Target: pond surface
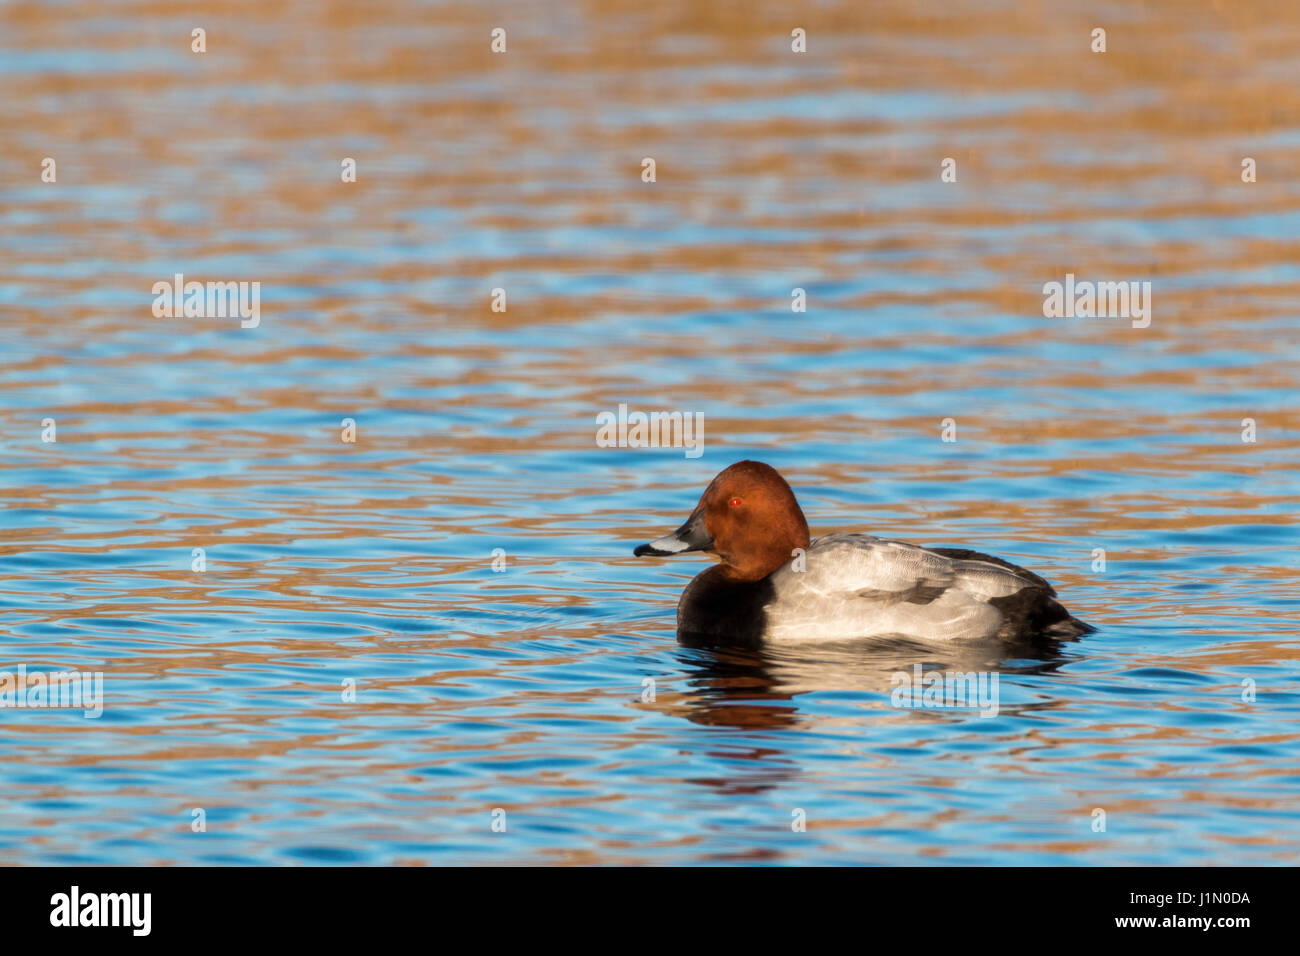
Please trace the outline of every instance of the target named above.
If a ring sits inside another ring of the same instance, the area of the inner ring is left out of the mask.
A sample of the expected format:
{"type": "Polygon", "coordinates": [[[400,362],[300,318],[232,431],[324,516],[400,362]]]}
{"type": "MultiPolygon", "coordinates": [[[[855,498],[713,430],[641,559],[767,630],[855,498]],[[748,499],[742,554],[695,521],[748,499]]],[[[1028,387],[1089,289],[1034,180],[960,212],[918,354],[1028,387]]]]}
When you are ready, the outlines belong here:
{"type": "Polygon", "coordinates": [[[827,863],[1110,864],[1294,863],[1300,844],[1299,372],[1300,368],[1300,6],[1275,3],[1103,4],[968,2],[926,15],[909,0],[864,4],[425,3],[84,3],[0,3],[0,670],[103,672],[103,710],[0,708],[0,863],[136,864],[827,863]],[[1044,652],[879,643],[728,653],[679,645],[673,629],[677,594],[708,558],[633,559],[632,547],[678,526],[713,473],[747,456],[772,463],[795,487],[815,534],[844,529],[993,552],[1045,574],[1095,634],[1044,652]],[[260,320],[154,317],[152,286],[179,273],[194,281],[260,281],[260,320]],[[597,416],[620,407],[704,415],[703,451],[598,447],[597,416]],[[917,667],[997,675],[998,713],[893,706],[893,675],[917,667]],[[1043,317],[1045,282],[1151,281],[1151,320],[1043,317]],[[1089,50],[1094,26],[1108,29],[1106,54],[1089,50]],[[792,29],[806,29],[808,53],[791,52],[792,29]],[[207,53],[190,52],[193,28],[205,28],[207,53]]]}

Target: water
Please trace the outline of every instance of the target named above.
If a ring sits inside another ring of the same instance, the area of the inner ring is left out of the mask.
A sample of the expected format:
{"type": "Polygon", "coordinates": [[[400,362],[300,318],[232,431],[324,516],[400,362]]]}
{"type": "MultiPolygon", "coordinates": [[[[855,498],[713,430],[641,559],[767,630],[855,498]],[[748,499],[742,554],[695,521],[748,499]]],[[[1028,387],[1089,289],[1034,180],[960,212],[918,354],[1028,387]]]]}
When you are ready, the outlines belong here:
{"type": "Polygon", "coordinates": [[[1297,330],[1300,283],[1300,95],[1293,81],[1300,9],[1281,3],[1166,4],[968,3],[928,16],[906,3],[650,5],[628,2],[469,4],[84,4],[0,4],[0,315],[3,319],[0,595],[3,669],[103,671],[105,712],[1,709],[0,861],[26,863],[894,863],[1107,864],[1292,863],[1300,845],[1297,330]],[[634,560],[631,547],[677,526],[713,473],[745,456],[773,463],[795,486],[815,534],[842,528],[991,551],[1039,570],[1098,632],[1052,653],[849,644],[747,656],[679,646],[673,632],[676,596],[707,559],[634,560]],[[1070,272],[1080,279],[1153,282],[1153,322],[1043,318],[1042,286],[1070,272]],[[153,282],[186,278],[262,282],[261,323],[152,317],[153,282]],[[890,675],[919,665],[997,673],[999,713],[892,707],[890,675]],[[704,414],[705,453],[596,447],[596,414],[619,406],[704,414]],[[1088,52],[1089,30],[1108,26],[1109,53],[1088,52]],[[492,27],[508,28],[508,53],[489,52],[492,27]],[[207,54],[189,52],[192,27],[207,28],[207,54]],[[793,27],[808,30],[808,54],[789,52],[793,27]],[[1258,183],[1240,181],[1242,156],[1257,159],[1258,183]],[[939,182],[942,158],[957,159],[958,182],[939,182]],[[39,181],[43,157],[57,160],[57,183],[39,181]],[[357,183],[339,181],[343,157],[357,160],[357,183]],[[642,158],[656,158],[657,182],[640,181],[642,158]],[[807,290],[807,313],[789,311],[794,288],[807,290]]]}

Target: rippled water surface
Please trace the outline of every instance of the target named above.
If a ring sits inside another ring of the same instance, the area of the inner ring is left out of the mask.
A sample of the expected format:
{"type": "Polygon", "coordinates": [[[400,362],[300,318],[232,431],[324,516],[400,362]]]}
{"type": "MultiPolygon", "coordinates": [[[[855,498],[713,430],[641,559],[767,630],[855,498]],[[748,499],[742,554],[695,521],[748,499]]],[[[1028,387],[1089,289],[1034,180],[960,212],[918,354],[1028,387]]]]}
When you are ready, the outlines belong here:
{"type": "Polygon", "coordinates": [[[1300,326],[1300,7],[1282,3],[1025,3],[678,3],[116,2],[0,3],[0,498],[0,670],[104,672],[104,712],[1,708],[0,863],[1288,863],[1300,848],[1297,330],[1300,326]],[[673,631],[676,596],[707,558],[633,559],[631,547],[676,526],[715,471],[744,456],[772,462],[796,488],[815,533],[849,529],[995,552],[1042,572],[1097,633],[1051,651],[849,644],[746,655],[680,646],[673,631]],[[1152,282],[1152,321],[1044,318],[1042,286],[1065,276],[1152,282]],[[261,282],[261,321],[154,318],[152,285],[179,272],[188,279],[261,282]],[[892,707],[891,674],[918,666],[997,673],[999,713],[892,707]],[[597,447],[595,416],[620,405],[704,414],[705,451],[597,447]],[[1094,26],[1108,28],[1108,52],[1088,50],[1094,26]],[[190,52],[192,28],[207,29],[207,53],[190,52]],[[793,28],[807,30],[808,53],[790,51],[793,28]],[[489,50],[495,26],[507,29],[507,53],[489,50]],[[943,158],[957,160],[957,183],[940,182],[943,158]],[[1242,183],[1242,157],[1257,161],[1258,182],[1242,183]]]}

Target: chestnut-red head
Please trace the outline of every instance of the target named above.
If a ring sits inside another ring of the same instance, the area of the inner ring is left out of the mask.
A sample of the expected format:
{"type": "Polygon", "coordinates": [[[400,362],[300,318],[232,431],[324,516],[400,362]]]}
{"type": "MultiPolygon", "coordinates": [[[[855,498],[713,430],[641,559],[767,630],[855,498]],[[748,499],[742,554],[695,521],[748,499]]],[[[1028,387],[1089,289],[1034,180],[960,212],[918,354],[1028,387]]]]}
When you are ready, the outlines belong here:
{"type": "Polygon", "coordinates": [[[758,581],[790,561],[796,548],[807,548],[810,540],[807,522],[787,482],[770,465],[745,459],[723,470],[709,484],[692,514],[680,528],[672,534],[635,548],[634,555],[662,555],[700,551],[716,554],[724,567],[726,576],[735,580],[758,581]]]}

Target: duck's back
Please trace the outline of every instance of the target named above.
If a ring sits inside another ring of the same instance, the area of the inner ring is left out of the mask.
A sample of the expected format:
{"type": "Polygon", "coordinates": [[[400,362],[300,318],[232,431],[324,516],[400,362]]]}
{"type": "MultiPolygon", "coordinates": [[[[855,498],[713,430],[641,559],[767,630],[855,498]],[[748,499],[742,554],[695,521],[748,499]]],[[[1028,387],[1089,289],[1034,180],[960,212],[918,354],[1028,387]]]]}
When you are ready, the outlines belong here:
{"type": "Polygon", "coordinates": [[[781,641],[847,636],[901,636],[932,640],[1027,637],[1038,632],[1050,637],[1073,637],[1088,629],[1055,600],[1055,590],[1041,577],[995,557],[960,549],[932,549],[863,534],[837,533],[813,540],[802,563],[794,560],[769,576],[771,592],[765,606],[764,638],[781,641]]]}

